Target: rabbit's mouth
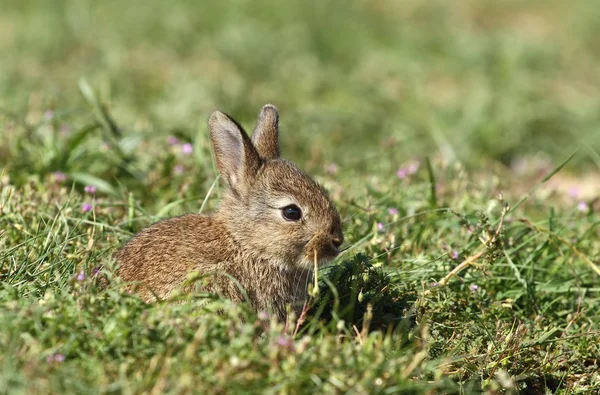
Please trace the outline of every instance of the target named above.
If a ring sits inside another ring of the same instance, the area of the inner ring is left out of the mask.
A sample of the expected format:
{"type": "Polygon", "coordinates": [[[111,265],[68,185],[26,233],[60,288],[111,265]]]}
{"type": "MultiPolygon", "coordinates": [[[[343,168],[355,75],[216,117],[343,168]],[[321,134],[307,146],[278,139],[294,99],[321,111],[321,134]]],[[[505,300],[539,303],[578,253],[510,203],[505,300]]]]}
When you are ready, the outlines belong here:
{"type": "Polygon", "coordinates": [[[308,249],[307,253],[303,260],[303,264],[311,268],[314,268],[315,264],[319,267],[323,266],[331,262],[338,256],[339,252],[336,248],[332,248],[328,247],[326,248],[322,248],[319,250],[312,249],[308,249]]]}
{"type": "MultiPolygon", "coordinates": [[[[299,265],[300,267],[313,271],[315,267],[315,263],[314,258],[312,259],[308,259],[308,257],[304,257],[300,262],[299,265]]],[[[333,261],[335,257],[327,256],[329,257],[325,257],[317,258],[317,267],[320,267],[325,266],[333,261]]]]}
{"type": "Polygon", "coordinates": [[[317,266],[321,266],[331,261],[338,256],[340,247],[343,241],[343,237],[340,232],[332,235],[326,234],[320,234],[316,236],[309,242],[305,248],[305,253],[302,261],[307,261],[311,267],[317,266]]]}

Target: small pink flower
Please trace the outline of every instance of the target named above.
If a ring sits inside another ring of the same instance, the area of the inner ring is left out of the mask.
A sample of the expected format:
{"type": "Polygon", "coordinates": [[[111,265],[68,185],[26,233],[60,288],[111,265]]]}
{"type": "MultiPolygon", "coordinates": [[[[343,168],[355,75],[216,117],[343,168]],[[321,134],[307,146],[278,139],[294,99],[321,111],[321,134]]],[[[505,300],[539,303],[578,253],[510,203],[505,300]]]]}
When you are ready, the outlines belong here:
{"type": "Polygon", "coordinates": [[[577,207],[579,211],[583,212],[587,212],[589,209],[589,207],[587,203],[583,201],[580,201],[577,207]]]}
{"type": "Polygon", "coordinates": [[[66,136],[71,132],[71,128],[68,125],[64,124],[60,126],[60,133],[62,136],[66,136]]]}
{"type": "Polygon", "coordinates": [[[82,207],[81,209],[83,213],[85,213],[89,212],[92,208],[91,204],[87,203],[83,203],[82,207]]]}
{"type": "Polygon", "coordinates": [[[390,215],[394,216],[399,214],[399,213],[398,209],[397,209],[393,207],[391,208],[389,208],[388,211],[389,215],[390,215]]]}
{"type": "Polygon", "coordinates": [[[51,110],[47,110],[46,112],[45,110],[43,117],[48,121],[52,120],[54,117],[54,112],[51,110]]]}
{"type": "Polygon", "coordinates": [[[338,168],[337,164],[333,163],[332,163],[327,166],[327,172],[330,174],[336,174],[338,170],[338,168]]]}
{"type": "Polygon", "coordinates": [[[76,276],[76,280],[82,282],[80,281],[84,281],[86,279],[86,275],[85,275],[84,271],[82,271],[76,276]]]}
{"type": "Polygon", "coordinates": [[[179,140],[174,136],[170,135],[167,137],[167,141],[169,145],[174,146],[172,145],[177,145],[179,144],[179,140]]]}
{"type": "Polygon", "coordinates": [[[55,171],[53,175],[56,182],[62,182],[66,181],[67,177],[66,174],[60,171],[55,171]]]}
{"type": "Polygon", "coordinates": [[[88,185],[84,187],[84,191],[89,194],[92,195],[96,193],[96,186],[92,185],[88,185]]]}
{"type": "Polygon", "coordinates": [[[379,223],[378,221],[377,226],[378,231],[383,231],[384,227],[384,226],[380,221],[379,223]]]}
{"type": "Polygon", "coordinates": [[[452,259],[454,260],[458,260],[459,256],[459,254],[456,250],[452,250],[451,255],[452,259]]]}
{"type": "Polygon", "coordinates": [[[470,287],[470,290],[473,292],[477,291],[477,289],[478,291],[480,287],[476,284],[472,284],[470,287]]]}
{"type": "Polygon", "coordinates": [[[295,351],[295,346],[294,341],[290,338],[283,335],[282,335],[278,337],[277,343],[280,347],[285,349],[291,352],[295,351]]]}
{"type": "Polygon", "coordinates": [[[173,168],[173,172],[175,175],[179,175],[183,174],[185,169],[183,165],[179,164],[173,168]]]}
{"type": "Polygon", "coordinates": [[[435,287],[439,287],[440,286],[439,282],[432,282],[430,285],[430,287],[435,288],[435,287]]]}
{"type": "Polygon", "coordinates": [[[397,177],[400,179],[405,179],[407,176],[407,170],[403,168],[399,168],[396,173],[397,177]]]}
{"type": "Polygon", "coordinates": [[[419,167],[419,164],[417,163],[412,163],[408,166],[407,170],[408,174],[414,174],[418,171],[419,167]]]}
{"type": "Polygon", "coordinates": [[[60,363],[64,362],[65,358],[66,357],[62,354],[59,353],[48,355],[46,359],[47,363],[60,363]]]}
{"type": "Polygon", "coordinates": [[[184,143],[182,147],[182,151],[184,155],[188,155],[192,154],[193,150],[193,147],[191,143],[184,143]]]}
{"type": "Polygon", "coordinates": [[[570,189],[569,187],[568,193],[570,197],[575,198],[579,197],[580,193],[580,189],[576,187],[571,187],[570,189]]]}

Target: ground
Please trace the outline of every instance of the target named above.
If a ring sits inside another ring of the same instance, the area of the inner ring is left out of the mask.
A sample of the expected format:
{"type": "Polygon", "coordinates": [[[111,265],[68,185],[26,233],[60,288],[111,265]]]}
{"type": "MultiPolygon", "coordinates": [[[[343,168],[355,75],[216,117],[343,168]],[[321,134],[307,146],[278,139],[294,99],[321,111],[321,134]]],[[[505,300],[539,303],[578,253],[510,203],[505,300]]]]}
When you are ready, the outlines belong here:
{"type": "Polygon", "coordinates": [[[0,16],[0,392],[17,393],[307,392],[399,393],[592,393],[600,391],[600,71],[599,19],[595,1],[331,1],[312,4],[298,0],[264,3],[236,0],[225,3],[195,2],[43,1],[5,1],[0,16]],[[190,294],[186,303],[146,303],[125,292],[117,277],[106,290],[95,286],[96,271],[113,276],[110,255],[140,228],[165,216],[216,209],[223,188],[217,184],[205,120],[215,108],[231,114],[250,130],[263,103],[274,103],[280,109],[282,153],[318,179],[329,190],[344,220],[345,250],[336,263],[319,271],[320,287],[299,323],[286,330],[267,316],[206,294],[190,294]]]}

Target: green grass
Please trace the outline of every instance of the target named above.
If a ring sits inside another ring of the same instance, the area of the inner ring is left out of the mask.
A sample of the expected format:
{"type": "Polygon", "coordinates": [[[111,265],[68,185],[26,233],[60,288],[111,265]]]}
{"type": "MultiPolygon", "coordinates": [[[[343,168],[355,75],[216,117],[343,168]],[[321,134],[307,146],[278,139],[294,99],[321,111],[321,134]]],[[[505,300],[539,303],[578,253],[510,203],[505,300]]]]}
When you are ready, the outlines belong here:
{"type": "Polygon", "coordinates": [[[0,393],[280,392],[285,393],[351,392],[356,393],[593,393],[600,390],[600,220],[597,187],[577,198],[551,191],[550,184],[599,174],[600,166],[600,49],[597,38],[600,20],[595,1],[326,1],[308,5],[306,1],[288,0],[271,5],[242,0],[226,2],[181,2],[51,1],[3,1],[0,24],[0,393]],[[111,276],[109,255],[139,229],[163,216],[217,208],[220,194],[206,130],[207,115],[218,107],[251,128],[260,107],[269,101],[280,108],[283,154],[317,177],[329,189],[343,217],[347,250],[333,265],[320,271],[320,291],[303,323],[287,334],[275,321],[263,334],[264,321],[245,306],[194,294],[187,303],[148,305],[124,291],[119,281],[101,291],[91,279],[93,270],[105,264],[111,276]],[[395,172],[412,166],[413,172],[400,179],[395,172]],[[194,145],[191,156],[181,152],[185,142],[194,145]],[[86,185],[97,186],[94,197],[83,190],[86,185]],[[169,145],[168,136],[175,136],[180,144],[169,145]]]}

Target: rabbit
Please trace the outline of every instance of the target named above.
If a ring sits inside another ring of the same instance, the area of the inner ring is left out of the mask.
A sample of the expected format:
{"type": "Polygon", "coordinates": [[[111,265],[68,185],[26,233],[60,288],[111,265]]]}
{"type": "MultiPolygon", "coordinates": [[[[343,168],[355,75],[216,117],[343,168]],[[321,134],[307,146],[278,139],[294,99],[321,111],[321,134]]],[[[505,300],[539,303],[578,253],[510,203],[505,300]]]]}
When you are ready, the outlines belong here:
{"type": "MultiPolygon", "coordinates": [[[[182,285],[191,272],[203,275],[201,290],[218,294],[237,302],[249,300],[255,312],[269,312],[281,321],[286,321],[289,308],[297,314],[307,296],[307,284],[313,277],[314,259],[321,265],[330,261],[338,255],[344,239],[339,214],[324,188],[294,164],[280,157],[279,134],[279,115],[275,106],[267,104],[260,111],[258,121],[251,138],[235,120],[223,112],[215,111],[209,116],[208,125],[217,169],[226,186],[219,209],[213,214],[187,214],[158,222],[142,230],[114,254],[120,278],[131,283],[130,290],[138,284],[137,291],[145,301],[168,297],[182,285]]],[[[181,288],[181,292],[189,292],[195,288],[194,284],[181,288]]]]}

